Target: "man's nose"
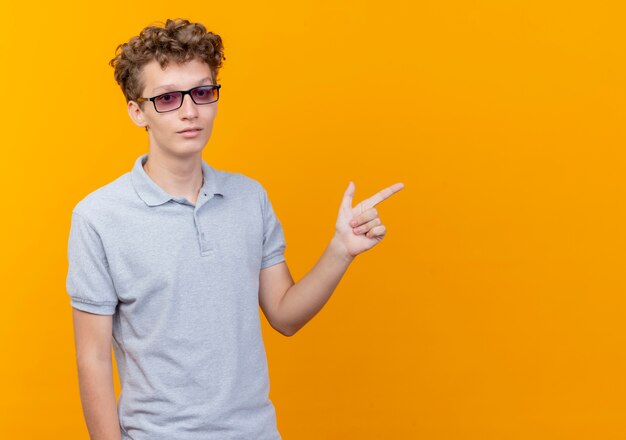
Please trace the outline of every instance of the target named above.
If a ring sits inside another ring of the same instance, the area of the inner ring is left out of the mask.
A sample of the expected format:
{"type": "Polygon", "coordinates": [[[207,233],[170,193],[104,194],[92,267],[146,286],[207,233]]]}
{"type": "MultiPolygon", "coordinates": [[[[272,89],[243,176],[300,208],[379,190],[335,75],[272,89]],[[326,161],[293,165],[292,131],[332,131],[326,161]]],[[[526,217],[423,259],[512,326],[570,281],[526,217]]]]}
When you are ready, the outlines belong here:
{"type": "Polygon", "coordinates": [[[196,105],[189,94],[187,94],[183,96],[183,101],[180,108],[180,113],[184,116],[191,117],[197,115],[197,110],[196,105]]]}

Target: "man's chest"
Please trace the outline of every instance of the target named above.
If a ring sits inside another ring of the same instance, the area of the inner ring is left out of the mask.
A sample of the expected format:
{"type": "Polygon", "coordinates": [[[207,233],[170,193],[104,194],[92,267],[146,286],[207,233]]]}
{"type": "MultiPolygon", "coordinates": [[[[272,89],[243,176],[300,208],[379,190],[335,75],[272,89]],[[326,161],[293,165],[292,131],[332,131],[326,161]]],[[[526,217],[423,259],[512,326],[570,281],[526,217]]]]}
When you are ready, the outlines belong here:
{"type": "Polygon", "coordinates": [[[262,256],[263,240],[263,220],[259,205],[251,198],[229,199],[218,197],[198,209],[186,204],[170,203],[156,207],[141,215],[131,212],[120,221],[118,232],[112,228],[104,238],[110,272],[121,300],[133,301],[145,299],[149,295],[165,296],[175,294],[204,295],[207,289],[246,288],[258,278],[262,256]]]}

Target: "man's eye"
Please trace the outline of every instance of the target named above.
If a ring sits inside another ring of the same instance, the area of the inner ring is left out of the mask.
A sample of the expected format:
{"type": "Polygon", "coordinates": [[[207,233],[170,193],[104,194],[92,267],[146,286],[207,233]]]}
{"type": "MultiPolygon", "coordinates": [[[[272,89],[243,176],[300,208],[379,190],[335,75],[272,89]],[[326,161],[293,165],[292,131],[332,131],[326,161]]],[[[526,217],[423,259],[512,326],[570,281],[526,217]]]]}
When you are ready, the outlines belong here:
{"type": "Polygon", "coordinates": [[[194,91],[196,96],[201,97],[205,97],[213,92],[211,88],[199,88],[194,91]]]}
{"type": "Polygon", "coordinates": [[[158,100],[162,101],[167,102],[171,100],[172,100],[172,95],[168,94],[165,94],[158,97],[158,100]]]}

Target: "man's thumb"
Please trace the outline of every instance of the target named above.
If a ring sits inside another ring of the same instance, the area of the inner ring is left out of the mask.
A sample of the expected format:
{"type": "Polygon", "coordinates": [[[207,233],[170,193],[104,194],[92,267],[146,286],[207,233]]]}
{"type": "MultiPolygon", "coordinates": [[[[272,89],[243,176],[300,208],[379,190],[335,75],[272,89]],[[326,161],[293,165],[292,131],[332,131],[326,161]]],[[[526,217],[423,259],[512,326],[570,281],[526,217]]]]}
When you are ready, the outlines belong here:
{"type": "Polygon", "coordinates": [[[342,207],[345,208],[351,209],[352,207],[352,202],[355,191],[355,187],[354,182],[350,181],[348,186],[344,193],[343,199],[342,202],[342,207]]]}

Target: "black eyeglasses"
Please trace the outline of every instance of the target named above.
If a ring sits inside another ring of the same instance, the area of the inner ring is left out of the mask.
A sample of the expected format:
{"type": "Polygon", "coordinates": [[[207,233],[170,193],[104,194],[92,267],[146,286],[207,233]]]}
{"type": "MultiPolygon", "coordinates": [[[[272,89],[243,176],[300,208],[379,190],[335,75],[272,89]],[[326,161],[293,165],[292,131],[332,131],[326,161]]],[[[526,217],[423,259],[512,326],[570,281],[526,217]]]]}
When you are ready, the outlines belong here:
{"type": "Polygon", "coordinates": [[[218,101],[219,97],[219,90],[222,86],[218,84],[212,85],[200,86],[184,91],[173,91],[149,98],[140,97],[136,99],[137,102],[152,101],[156,111],[160,113],[172,111],[181,107],[185,95],[189,94],[194,103],[200,105],[209,104],[218,101]]]}

